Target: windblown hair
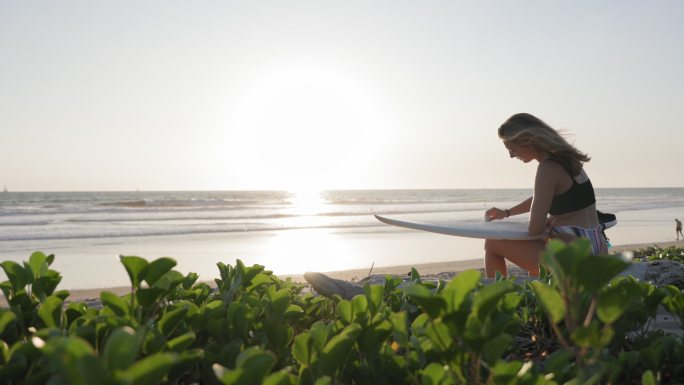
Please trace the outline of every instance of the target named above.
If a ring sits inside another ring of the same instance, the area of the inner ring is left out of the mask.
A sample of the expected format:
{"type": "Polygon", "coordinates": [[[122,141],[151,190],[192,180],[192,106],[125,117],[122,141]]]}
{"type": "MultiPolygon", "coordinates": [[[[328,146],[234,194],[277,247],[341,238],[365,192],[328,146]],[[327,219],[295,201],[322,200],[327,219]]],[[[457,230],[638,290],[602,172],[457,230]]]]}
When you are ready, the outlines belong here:
{"type": "Polygon", "coordinates": [[[527,113],[519,113],[512,116],[502,124],[498,131],[499,138],[507,142],[530,147],[546,152],[554,159],[561,163],[571,176],[575,176],[579,174],[583,163],[587,162],[591,159],[586,153],[582,153],[565,139],[559,133],[537,117],[527,113]]]}

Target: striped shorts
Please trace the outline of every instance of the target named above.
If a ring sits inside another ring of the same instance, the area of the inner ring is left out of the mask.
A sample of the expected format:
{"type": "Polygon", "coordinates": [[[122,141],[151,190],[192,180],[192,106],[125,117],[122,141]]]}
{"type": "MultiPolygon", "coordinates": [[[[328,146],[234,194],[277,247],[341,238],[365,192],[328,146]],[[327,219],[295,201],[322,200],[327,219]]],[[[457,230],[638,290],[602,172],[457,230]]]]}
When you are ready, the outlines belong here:
{"type": "Polygon", "coordinates": [[[595,228],[589,229],[573,226],[554,226],[551,230],[551,234],[568,234],[576,236],[578,238],[582,237],[587,239],[591,242],[592,248],[592,252],[594,255],[607,254],[608,250],[608,246],[607,241],[604,235],[602,226],[600,225],[595,228]]]}

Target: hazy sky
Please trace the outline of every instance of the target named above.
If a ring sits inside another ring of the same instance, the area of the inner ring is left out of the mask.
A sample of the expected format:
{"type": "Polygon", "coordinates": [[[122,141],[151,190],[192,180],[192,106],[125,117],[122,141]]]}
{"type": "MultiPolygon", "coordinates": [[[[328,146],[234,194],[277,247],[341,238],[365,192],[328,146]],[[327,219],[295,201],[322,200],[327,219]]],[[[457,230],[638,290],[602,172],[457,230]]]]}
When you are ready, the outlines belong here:
{"type": "Polygon", "coordinates": [[[570,140],[594,159],[585,166],[595,187],[684,187],[684,1],[166,1],[0,1],[0,184],[11,190],[136,190],[436,188],[479,188],[532,187],[535,166],[510,159],[495,131],[512,113],[527,111],[570,133],[570,140]]]}

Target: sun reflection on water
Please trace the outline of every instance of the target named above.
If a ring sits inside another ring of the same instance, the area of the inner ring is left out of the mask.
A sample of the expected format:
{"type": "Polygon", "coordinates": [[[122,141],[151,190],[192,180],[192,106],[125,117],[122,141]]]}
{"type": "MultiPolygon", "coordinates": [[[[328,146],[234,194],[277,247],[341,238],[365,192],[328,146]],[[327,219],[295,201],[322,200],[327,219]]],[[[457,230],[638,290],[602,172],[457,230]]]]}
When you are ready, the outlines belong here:
{"type": "Polygon", "coordinates": [[[278,231],[267,241],[264,252],[261,256],[263,263],[278,274],[302,273],[308,271],[330,271],[351,269],[359,265],[357,245],[350,243],[345,235],[338,233],[331,216],[333,207],[326,196],[324,191],[313,189],[300,189],[291,192],[288,201],[288,207],[284,210],[288,216],[285,220],[287,230],[278,231]]]}
{"type": "Polygon", "coordinates": [[[266,249],[265,261],[270,268],[279,274],[300,273],[307,271],[331,271],[348,269],[356,264],[354,250],[349,244],[344,242],[344,238],[328,229],[312,229],[289,230],[278,232],[269,242],[266,249]]]}
{"type": "Polygon", "coordinates": [[[291,191],[290,194],[289,202],[291,206],[289,209],[290,214],[301,216],[314,216],[322,213],[325,211],[327,204],[322,191],[310,189],[299,190],[291,191]]]}

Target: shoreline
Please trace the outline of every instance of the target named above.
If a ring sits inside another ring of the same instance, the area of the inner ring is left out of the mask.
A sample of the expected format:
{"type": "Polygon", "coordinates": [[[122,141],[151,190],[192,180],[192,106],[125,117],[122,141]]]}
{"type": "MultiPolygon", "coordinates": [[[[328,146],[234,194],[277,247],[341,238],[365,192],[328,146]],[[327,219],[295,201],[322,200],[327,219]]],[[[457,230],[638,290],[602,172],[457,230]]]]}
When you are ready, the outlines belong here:
{"type": "MultiPolygon", "coordinates": [[[[422,275],[437,274],[447,272],[457,273],[467,270],[483,268],[483,258],[442,262],[428,262],[417,264],[385,266],[370,268],[327,271],[320,271],[331,278],[353,282],[357,282],[370,275],[388,274],[393,275],[407,275],[413,267],[422,275]]],[[[124,295],[130,292],[130,286],[118,286],[110,287],[86,289],[75,289],[69,290],[70,295],[66,301],[73,302],[99,299],[101,291],[108,291],[118,295],[124,295]]],[[[679,241],[671,241],[627,244],[614,246],[609,250],[613,253],[637,250],[653,246],[664,248],[673,246],[684,247],[684,240],[679,241]]],[[[304,282],[303,273],[297,274],[277,274],[280,279],[290,279],[295,282],[304,282]]],[[[0,304],[4,305],[5,301],[4,295],[0,300],[0,304]]],[[[207,282],[213,285],[213,280],[207,282]]]]}

